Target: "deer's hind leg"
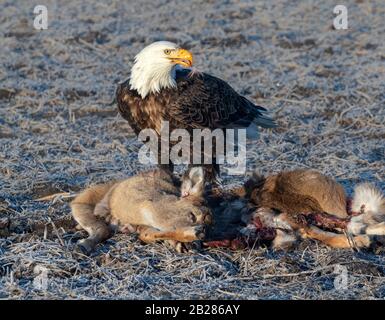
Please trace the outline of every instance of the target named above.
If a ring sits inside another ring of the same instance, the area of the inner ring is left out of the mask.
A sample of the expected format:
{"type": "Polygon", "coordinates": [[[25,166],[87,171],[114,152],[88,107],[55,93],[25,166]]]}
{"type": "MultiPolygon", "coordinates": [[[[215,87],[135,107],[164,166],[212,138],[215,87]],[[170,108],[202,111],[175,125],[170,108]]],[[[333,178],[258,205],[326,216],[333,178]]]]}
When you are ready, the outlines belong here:
{"type": "Polygon", "coordinates": [[[328,232],[313,226],[306,228],[302,229],[301,232],[302,237],[307,238],[318,240],[331,247],[336,248],[350,248],[352,244],[360,248],[370,247],[371,242],[369,237],[366,235],[359,235],[352,237],[353,242],[350,242],[348,238],[343,234],[337,234],[332,232],[328,232]]]}
{"type": "Polygon", "coordinates": [[[85,253],[89,254],[95,249],[96,245],[104,241],[110,237],[110,230],[106,223],[99,218],[96,217],[93,212],[94,207],[90,205],[86,204],[78,203],[73,203],[71,206],[73,213],[75,219],[84,230],[86,230],[89,235],[88,238],[80,240],[77,245],[79,249],[85,253]]]}
{"type": "Polygon", "coordinates": [[[87,254],[91,253],[97,245],[110,237],[110,229],[103,219],[95,215],[95,206],[103,199],[102,188],[108,189],[106,188],[109,186],[99,185],[88,189],[87,189],[74,199],[71,204],[72,214],[77,223],[89,234],[89,237],[78,242],[78,248],[82,251],[87,254]]]}
{"type": "Polygon", "coordinates": [[[276,236],[273,241],[272,246],[274,249],[283,250],[288,250],[292,248],[298,239],[293,231],[276,229],[276,236]]]}
{"type": "Polygon", "coordinates": [[[191,242],[197,240],[201,240],[205,237],[204,231],[204,227],[199,225],[200,226],[183,227],[177,228],[173,230],[168,230],[162,231],[157,229],[153,227],[145,226],[139,226],[137,230],[139,234],[139,239],[147,243],[149,243],[161,240],[174,240],[180,242],[191,242]]]}

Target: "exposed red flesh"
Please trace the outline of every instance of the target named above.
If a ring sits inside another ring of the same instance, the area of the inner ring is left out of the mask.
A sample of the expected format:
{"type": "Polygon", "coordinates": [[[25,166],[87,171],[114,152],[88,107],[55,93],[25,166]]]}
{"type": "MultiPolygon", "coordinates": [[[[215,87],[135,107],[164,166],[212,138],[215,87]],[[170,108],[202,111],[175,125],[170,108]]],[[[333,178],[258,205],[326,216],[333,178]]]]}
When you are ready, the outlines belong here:
{"type": "MultiPolygon", "coordinates": [[[[275,238],[276,234],[276,230],[274,228],[264,227],[261,225],[255,229],[255,233],[251,236],[239,236],[234,239],[226,239],[222,240],[208,241],[204,243],[205,246],[210,247],[218,248],[225,247],[230,248],[234,250],[249,248],[253,247],[256,241],[271,241],[275,238]]],[[[258,219],[259,223],[261,221],[258,219]]]]}
{"type": "Polygon", "coordinates": [[[318,213],[311,212],[307,213],[303,213],[299,214],[299,216],[303,216],[306,224],[314,225],[322,228],[331,229],[345,229],[347,226],[349,222],[351,217],[343,218],[339,218],[335,216],[325,213],[318,213]]]}
{"type": "MultiPolygon", "coordinates": [[[[253,247],[256,241],[273,241],[276,235],[276,230],[273,228],[264,226],[260,218],[257,216],[250,222],[253,229],[253,236],[245,237],[247,236],[239,236],[234,239],[227,239],[205,242],[205,246],[218,248],[225,247],[235,250],[243,249],[253,247]]],[[[351,204],[348,200],[347,207],[349,216],[346,218],[340,218],[324,212],[311,212],[301,213],[296,216],[298,222],[307,225],[313,225],[321,228],[330,229],[346,229],[351,218],[352,217],[360,214],[363,212],[352,212],[350,208],[351,204]]]]}

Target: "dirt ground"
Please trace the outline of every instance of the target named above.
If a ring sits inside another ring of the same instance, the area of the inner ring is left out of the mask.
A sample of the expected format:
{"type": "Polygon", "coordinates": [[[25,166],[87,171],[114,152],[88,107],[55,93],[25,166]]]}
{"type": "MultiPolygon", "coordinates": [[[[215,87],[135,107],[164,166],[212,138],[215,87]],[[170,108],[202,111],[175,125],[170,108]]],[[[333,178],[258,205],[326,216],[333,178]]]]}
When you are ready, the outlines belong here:
{"type": "MultiPolygon", "coordinates": [[[[228,81],[236,90],[269,109],[279,125],[278,129],[261,131],[261,139],[249,147],[248,170],[256,168],[265,174],[295,168],[314,168],[334,177],[345,186],[349,195],[357,182],[368,181],[385,190],[385,1],[344,1],[348,9],[349,30],[334,30],[332,26],[334,1],[164,1],[54,1],[0,0],[0,218],[10,217],[10,234],[0,233],[0,298],[27,299],[218,299],[385,299],[385,255],[381,252],[353,252],[349,250],[334,250],[310,241],[304,242],[293,252],[274,252],[265,248],[245,251],[211,249],[201,253],[176,254],[163,244],[141,245],[132,236],[118,235],[101,245],[92,257],[74,255],[72,249],[76,241],[85,234],[71,232],[72,222],[67,197],[57,197],[52,201],[38,202],[34,199],[60,192],[75,192],[93,183],[131,175],[144,169],[137,161],[136,152],[140,146],[126,122],[118,115],[116,105],[111,104],[117,83],[128,77],[134,55],[146,45],[156,40],[166,39],[182,44],[194,53],[197,68],[228,81]],[[45,2],[49,13],[48,30],[36,31],[33,27],[33,7],[45,2]],[[347,275],[346,286],[336,286],[342,273],[347,275]],[[49,282],[38,282],[46,274],[49,282]]],[[[240,182],[244,177],[233,177],[230,182],[240,182]]]]}

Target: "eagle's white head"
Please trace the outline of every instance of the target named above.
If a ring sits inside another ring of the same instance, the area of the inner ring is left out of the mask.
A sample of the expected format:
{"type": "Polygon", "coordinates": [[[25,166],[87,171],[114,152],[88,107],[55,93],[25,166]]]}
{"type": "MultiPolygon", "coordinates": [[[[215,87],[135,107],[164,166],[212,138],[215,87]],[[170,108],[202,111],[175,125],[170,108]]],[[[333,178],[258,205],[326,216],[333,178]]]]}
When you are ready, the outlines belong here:
{"type": "Polygon", "coordinates": [[[156,93],[165,88],[175,87],[176,85],[175,76],[177,68],[191,68],[193,64],[193,59],[192,54],[188,51],[179,47],[174,43],[166,41],[158,41],[160,42],[155,42],[144,48],[140,53],[136,55],[134,64],[131,70],[130,83],[131,89],[136,89],[143,99],[150,93],[156,93]]]}

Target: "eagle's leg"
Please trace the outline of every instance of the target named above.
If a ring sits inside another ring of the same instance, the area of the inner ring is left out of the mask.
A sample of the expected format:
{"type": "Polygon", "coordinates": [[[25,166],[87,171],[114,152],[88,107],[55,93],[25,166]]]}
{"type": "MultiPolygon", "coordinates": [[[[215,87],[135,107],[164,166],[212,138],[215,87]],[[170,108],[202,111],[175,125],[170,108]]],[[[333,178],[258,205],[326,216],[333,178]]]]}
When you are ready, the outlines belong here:
{"type": "Polygon", "coordinates": [[[212,168],[214,182],[220,184],[220,167],[218,162],[217,164],[217,160],[216,157],[213,157],[213,161],[212,168]]]}
{"type": "Polygon", "coordinates": [[[205,175],[206,180],[211,182],[216,183],[218,182],[219,174],[219,165],[215,164],[211,164],[213,165],[204,165],[205,175]]]}
{"type": "Polygon", "coordinates": [[[172,163],[168,164],[160,164],[158,165],[159,169],[168,173],[173,174],[174,168],[174,164],[172,163]]]}
{"type": "Polygon", "coordinates": [[[215,186],[219,186],[221,185],[220,178],[220,171],[219,164],[216,163],[216,159],[214,157],[213,159],[213,164],[207,164],[203,165],[204,170],[205,174],[205,181],[207,181],[213,185],[215,186]]]}
{"type": "Polygon", "coordinates": [[[168,173],[173,174],[174,169],[174,165],[172,161],[170,159],[168,163],[163,164],[161,161],[161,146],[159,142],[158,151],[159,149],[158,156],[158,167],[159,169],[168,173]]]}

